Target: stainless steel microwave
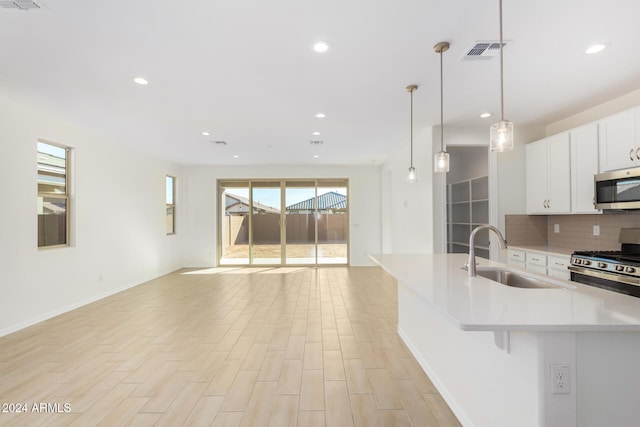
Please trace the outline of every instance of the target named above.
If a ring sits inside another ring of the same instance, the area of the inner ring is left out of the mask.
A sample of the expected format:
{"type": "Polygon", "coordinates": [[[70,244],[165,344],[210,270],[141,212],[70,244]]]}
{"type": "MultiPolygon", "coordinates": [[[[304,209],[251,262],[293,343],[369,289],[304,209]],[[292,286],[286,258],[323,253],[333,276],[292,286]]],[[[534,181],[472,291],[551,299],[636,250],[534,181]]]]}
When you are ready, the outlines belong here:
{"type": "Polygon", "coordinates": [[[636,168],[608,172],[595,175],[594,180],[595,187],[594,192],[596,209],[640,209],[640,167],[636,168]]]}

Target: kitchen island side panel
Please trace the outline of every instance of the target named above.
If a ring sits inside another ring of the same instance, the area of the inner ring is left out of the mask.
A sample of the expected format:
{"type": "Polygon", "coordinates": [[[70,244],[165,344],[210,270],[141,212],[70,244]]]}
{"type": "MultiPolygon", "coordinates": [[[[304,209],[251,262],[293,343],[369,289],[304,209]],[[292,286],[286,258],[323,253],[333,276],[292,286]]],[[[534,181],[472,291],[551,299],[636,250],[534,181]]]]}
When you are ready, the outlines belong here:
{"type": "Polygon", "coordinates": [[[540,371],[542,357],[539,347],[541,336],[535,333],[511,333],[510,353],[495,346],[494,333],[481,331],[462,331],[410,289],[399,283],[398,290],[399,317],[398,332],[452,410],[464,426],[544,426],[544,410],[540,392],[544,387],[540,371]]]}

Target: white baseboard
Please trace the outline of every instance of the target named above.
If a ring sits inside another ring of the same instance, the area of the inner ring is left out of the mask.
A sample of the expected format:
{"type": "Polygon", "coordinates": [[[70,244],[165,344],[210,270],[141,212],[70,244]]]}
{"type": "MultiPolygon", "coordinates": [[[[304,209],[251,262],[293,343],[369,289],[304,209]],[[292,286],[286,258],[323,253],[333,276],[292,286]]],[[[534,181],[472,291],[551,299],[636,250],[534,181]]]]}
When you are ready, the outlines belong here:
{"type": "Polygon", "coordinates": [[[164,273],[156,276],[131,282],[125,285],[91,297],[75,303],[43,314],[11,326],[7,328],[0,330],[0,337],[2,337],[29,327],[55,317],[81,307],[142,284],[169,273],[164,273]]]}

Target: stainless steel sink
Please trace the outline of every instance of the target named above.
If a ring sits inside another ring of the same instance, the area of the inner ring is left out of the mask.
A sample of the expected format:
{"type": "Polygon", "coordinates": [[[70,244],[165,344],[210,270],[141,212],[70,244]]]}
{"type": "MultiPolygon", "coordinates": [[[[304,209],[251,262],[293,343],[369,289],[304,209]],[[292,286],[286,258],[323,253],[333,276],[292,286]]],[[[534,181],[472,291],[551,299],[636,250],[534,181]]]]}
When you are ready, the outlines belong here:
{"type": "Polygon", "coordinates": [[[540,289],[543,288],[560,289],[560,287],[535,278],[512,271],[498,268],[494,269],[484,269],[478,268],[475,275],[484,277],[490,280],[498,282],[507,286],[522,288],[540,289]]]}

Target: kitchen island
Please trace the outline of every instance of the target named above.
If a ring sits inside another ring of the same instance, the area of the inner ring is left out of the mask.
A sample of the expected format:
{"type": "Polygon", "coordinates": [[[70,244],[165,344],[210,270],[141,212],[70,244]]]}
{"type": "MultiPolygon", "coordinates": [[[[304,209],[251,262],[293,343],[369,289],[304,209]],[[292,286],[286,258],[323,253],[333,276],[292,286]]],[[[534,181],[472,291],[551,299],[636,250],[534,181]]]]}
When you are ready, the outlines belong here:
{"type": "MultiPolygon", "coordinates": [[[[640,419],[640,406],[636,402],[640,387],[640,369],[636,368],[640,355],[640,299],[572,282],[543,277],[558,286],[550,289],[512,288],[481,277],[470,278],[462,267],[467,260],[466,254],[382,254],[369,256],[398,281],[398,332],[464,426],[636,426],[640,419]]],[[[478,258],[479,267],[508,267],[502,264],[478,258]]]]}

